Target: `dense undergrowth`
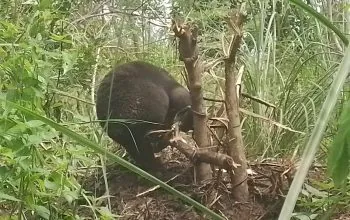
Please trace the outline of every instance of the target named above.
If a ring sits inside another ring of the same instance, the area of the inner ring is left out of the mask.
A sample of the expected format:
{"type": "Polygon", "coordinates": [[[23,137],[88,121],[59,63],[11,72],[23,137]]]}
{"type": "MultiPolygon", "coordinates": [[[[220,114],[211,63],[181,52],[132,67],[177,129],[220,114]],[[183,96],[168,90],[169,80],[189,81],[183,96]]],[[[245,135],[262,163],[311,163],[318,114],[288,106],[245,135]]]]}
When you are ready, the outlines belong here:
{"type": "MultiPolygon", "coordinates": [[[[229,34],[223,18],[229,11],[229,2],[209,1],[203,0],[191,5],[186,1],[176,1],[173,6],[166,6],[156,1],[141,2],[111,1],[105,4],[92,1],[0,1],[0,97],[17,104],[52,120],[95,142],[118,155],[123,155],[124,151],[118,148],[103,133],[95,122],[94,107],[94,94],[99,81],[112,65],[130,60],[141,59],[163,67],[171,72],[183,85],[182,68],[168,26],[170,13],[185,17],[199,26],[201,56],[207,67],[203,77],[205,96],[209,98],[223,99],[224,76],[222,59],[229,34]]],[[[343,54],[343,46],[333,34],[309,15],[284,1],[274,1],[272,5],[266,1],[248,1],[247,7],[248,15],[245,27],[245,38],[239,55],[238,68],[244,67],[242,78],[242,91],[274,105],[267,106],[242,97],[241,107],[258,115],[242,114],[244,141],[250,161],[273,157],[297,159],[313,127],[343,54]],[[289,130],[265,120],[261,116],[287,126],[289,130]]],[[[75,141],[41,121],[14,108],[6,102],[0,102],[0,216],[31,218],[38,216],[45,219],[77,219],[84,215],[84,210],[89,209],[96,219],[116,218],[119,213],[112,213],[104,203],[108,197],[96,197],[84,188],[86,177],[97,170],[104,173],[108,160],[80,142],[75,141]]],[[[346,202],[349,198],[348,187],[338,191],[322,171],[313,177],[299,198],[298,209],[313,218],[330,210],[336,213],[338,206],[350,208],[346,202]]],[[[329,124],[315,163],[324,166],[328,149],[336,131],[339,110],[329,124]]],[[[211,117],[220,107],[220,103],[205,102],[211,117]]],[[[343,102],[348,96],[346,89],[336,108],[340,110],[343,102]]],[[[334,5],[335,16],[340,20],[341,16],[334,5]]]]}

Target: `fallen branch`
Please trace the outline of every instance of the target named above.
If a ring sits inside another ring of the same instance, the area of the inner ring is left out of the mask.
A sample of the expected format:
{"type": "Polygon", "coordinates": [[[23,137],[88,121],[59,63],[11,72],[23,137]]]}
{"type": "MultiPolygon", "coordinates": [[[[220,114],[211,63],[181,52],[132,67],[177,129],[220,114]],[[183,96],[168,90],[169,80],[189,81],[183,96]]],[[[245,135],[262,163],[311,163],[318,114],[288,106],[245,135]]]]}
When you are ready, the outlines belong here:
{"type": "Polygon", "coordinates": [[[204,151],[199,148],[192,147],[192,146],[187,143],[185,139],[180,136],[177,136],[169,140],[171,146],[176,148],[188,158],[192,163],[203,162],[218,166],[220,168],[226,169],[226,170],[230,171],[240,166],[240,164],[236,164],[231,157],[225,154],[213,152],[211,151],[204,151]]]}
{"type": "Polygon", "coordinates": [[[178,122],[173,125],[171,130],[158,130],[149,132],[145,135],[151,140],[152,138],[159,143],[165,143],[171,146],[176,148],[190,160],[194,164],[202,162],[218,166],[220,168],[226,169],[226,170],[230,171],[240,166],[240,165],[234,162],[232,158],[228,155],[206,150],[208,149],[203,149],[192,146],[182,137],[179,131],[179,126],[178,122]]]}

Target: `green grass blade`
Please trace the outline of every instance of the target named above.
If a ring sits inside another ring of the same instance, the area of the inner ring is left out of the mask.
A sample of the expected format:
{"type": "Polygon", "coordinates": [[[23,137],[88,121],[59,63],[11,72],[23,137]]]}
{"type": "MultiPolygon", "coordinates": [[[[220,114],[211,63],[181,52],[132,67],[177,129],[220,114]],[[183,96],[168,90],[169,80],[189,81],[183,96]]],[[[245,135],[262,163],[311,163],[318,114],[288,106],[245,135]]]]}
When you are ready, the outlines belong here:
{"type": "Polygon", "coordinates": [[[300,0],[288,0],[291,2],[297,5],[309,13],[331,30],[342,40],[345,45],[348,45],[349,41],[345,35],[335,26],[323,15],[319,13],[311,7],[300,0]]]}

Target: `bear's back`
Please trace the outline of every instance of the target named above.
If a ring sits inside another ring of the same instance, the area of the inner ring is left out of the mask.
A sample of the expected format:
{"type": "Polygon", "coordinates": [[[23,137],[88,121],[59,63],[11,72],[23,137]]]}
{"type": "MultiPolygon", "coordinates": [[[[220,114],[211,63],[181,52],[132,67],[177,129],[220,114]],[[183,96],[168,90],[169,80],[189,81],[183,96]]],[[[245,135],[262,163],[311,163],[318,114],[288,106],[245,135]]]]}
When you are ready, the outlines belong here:
{"type": "MultiPolygon", "coordinates": [[[[145,121],[144,123],[129,123],[125,124],[109,122],[107,127],[105,122],[101,122],[101,126],[107,129],[108,136],[125,148],[131,156],[139,162],[145,158],[153,158],[153,151],[150,145],[145,138],[146,133],[153,130],[169,128],[173,121],[176,113],[190,104],[190,96],[188,91],[183,87],[163,69],[141,61],[135,61],[123,64],[117,66],[110,71],[101,82],[97,91],[96,106],[97,117],[99,120],[116,119],[135,119],[145,121]]],[[[167,146],[162,146],[157,150],[160,150],[167,146]]],[[[192,125],[192,119],[187,124],[192,125]]]]}

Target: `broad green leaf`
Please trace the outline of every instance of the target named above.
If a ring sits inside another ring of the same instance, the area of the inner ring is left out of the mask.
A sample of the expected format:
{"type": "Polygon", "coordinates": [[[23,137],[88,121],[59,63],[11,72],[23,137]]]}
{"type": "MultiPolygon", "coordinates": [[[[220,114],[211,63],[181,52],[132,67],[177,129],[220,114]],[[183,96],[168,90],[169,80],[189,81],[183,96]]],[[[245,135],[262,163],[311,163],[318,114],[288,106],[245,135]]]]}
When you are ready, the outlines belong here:
{"type": "Polygon", "coordinates": [[[50,217],[50,210],[49,210],[45,207],[43,206],[35,205],[34,208],[37,213],[42,217],[45,219],[49,219],[50,217]]]}
{"type": "Polygon", "coordinates": [[[327,193],[323,191],[321,191],[315,188],[308,184],[304,184],[305,187],[307,191],[314,195],[318,197],[323,197],[323,198],[327,197],[327,193]]]}
{"type": "Polygon", "coordinates": [[[51,190],[55,190],[59,189],[60,186],[54,182],[50,181],[46,179],[45,178],[44,184],[46,188],[51,190]]]}
{"type": "Polygon", "coordinates": [[[4,199],[13,201],[18,202],[22,201],[18,199],[13,196],[3,193],[0,192],[0,199],[4,199]]]}
{"type": "Polygon", "coordinates": [[[45,124],[45,123],[39,120],[33,120],[25,122],[25,126],[26,125],[30,128],[34,128],[39,127],[45,124]]]}
{"type": "Polygon", "coordinates": [[[350,157],[350,150],[349,146],[350,142],[350,102],[345,104],[339,120],[339,125],[338,130],[329,151],[328,164],[328,174],[334,179],[335,186],[339,187],[340,185],[344,184],[349,172],[350,165],[349,161],[350,157]]]}
{"type": "Polygon", "coordinates": [[[75,200],[77,200],[79,196],[78,196],[77,192],[72,191],[68,191],[66,190],[62,192],[62,193],[64,197],[68,202],[70,204],[75,200]]]}

